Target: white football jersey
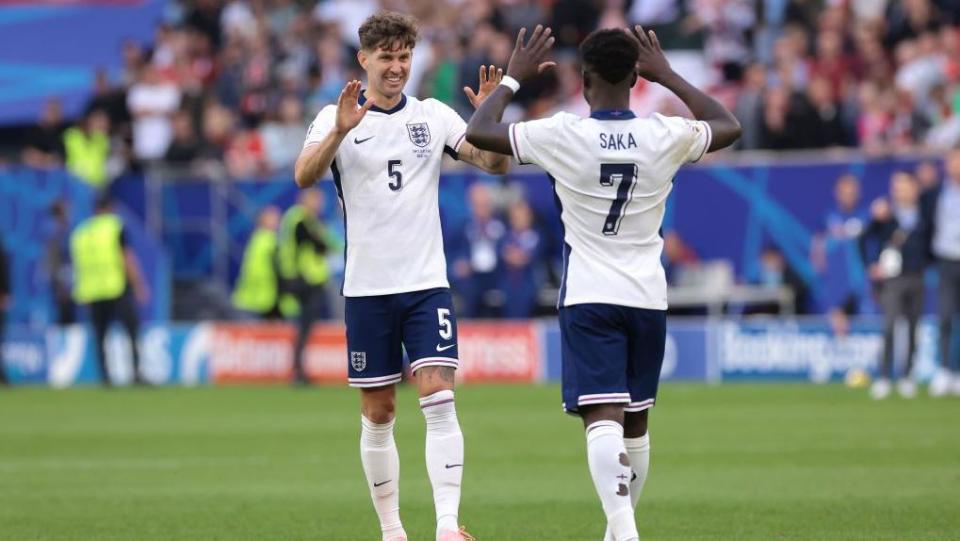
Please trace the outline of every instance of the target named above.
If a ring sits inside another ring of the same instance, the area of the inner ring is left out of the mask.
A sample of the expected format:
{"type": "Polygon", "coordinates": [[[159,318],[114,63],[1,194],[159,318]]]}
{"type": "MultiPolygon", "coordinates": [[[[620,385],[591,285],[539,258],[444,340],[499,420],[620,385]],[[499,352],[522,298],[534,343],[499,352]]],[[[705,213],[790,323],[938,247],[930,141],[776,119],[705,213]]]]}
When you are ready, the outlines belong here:
{"type": "MultiPolygon", "coordinates": [[[[348,297],[383,295],[415,291],[448,286],[439,212],[438,188],[442,157],[445,151],[455,157],[464,139],[466,124],[453,109],[434,99],[421,100],[403,95],[399,104],[388,112],[374,106],[341,142],[331,169],[344,210],[346,237],[346,262],[343,294],[348,297]]],[[[304,147],[321,142],[335,125],[336,105],[328,105],[321,110],[309,128],[304,147]]]]}
{"type": "Polygon", "coordinates": [[[522,164],[533,163],[547,171],[554,185],[564,230],[564,272],[558,306],[588,303],[601,303],[660,310],[667,309],[667,285],[660,259],[663,242],[659,233],[674,176],[681,165],[699,160],[710,146],[711,132],[708,123],[656,114],[648,118],[637,118],[628,110],[596,111],[589,119],[563,112],[545,119],[511,124],[509,132],[514,157],[522,164]]]}

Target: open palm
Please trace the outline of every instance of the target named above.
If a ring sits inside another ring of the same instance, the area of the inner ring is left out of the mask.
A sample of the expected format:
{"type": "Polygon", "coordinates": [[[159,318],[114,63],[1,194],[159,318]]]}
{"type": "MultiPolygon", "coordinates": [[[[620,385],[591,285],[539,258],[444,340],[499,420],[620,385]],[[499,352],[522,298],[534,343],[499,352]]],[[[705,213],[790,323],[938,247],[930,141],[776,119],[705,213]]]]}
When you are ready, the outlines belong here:
{"type": "Polygon", "coordinates": [[[336,129],[342,133],[345,133],[357,126],[370,108],[374,105],[374,99],[368,99],[362,106],[358,106],[358,102],[361,85],[359,80],[354,80],[347,83],[339,96],[336,119],[336,129]]]}
{"type": "Polygon", "coordinates": [[[464,87],[464,91],[474,108],[478,108],[483,102],[496,88],[500,83],[503,77],[503,69],[497,69],[494,65],[486,66],[481,65],[479,69],[479,84],[478,91],[474,92],[472,88],[468,87],[464,87]]]}
{"type": "Polygon", "coordinates": [[[550,27],[545,28],[541,25],[537,25],[528,41],[525,40],[526,28],[521,28],[518,34],[514,50],[508,63],[507,74],[521,83],[526,83],[557,64],[552,61],[544,61],[556,39],[551,36],[552,32],[550,27]]]}

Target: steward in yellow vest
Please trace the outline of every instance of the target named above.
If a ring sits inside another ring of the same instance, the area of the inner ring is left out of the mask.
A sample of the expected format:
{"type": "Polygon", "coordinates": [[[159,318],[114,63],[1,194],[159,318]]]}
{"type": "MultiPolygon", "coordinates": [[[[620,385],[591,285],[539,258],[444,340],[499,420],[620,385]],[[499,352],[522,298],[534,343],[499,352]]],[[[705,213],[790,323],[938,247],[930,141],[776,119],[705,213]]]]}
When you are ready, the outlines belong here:
{"type": "Polygon", "coordinates": [[[279,210],[274,207],[268,207],[262,211],[258,217],[258,224],[247,245],[241,266],[240,272],[233,295],[233,302],[238,309],[255,314],[264,319],[277,319],[281,317],[279,306],[279,284],[277,250],[277,230],[280,220],[279,210]]]}
{"type": "Polygon", "coordinates": [[[81,125],[69,128],[64,132],[63,139],[65,154],[66,167],[68,171],[97,189],[102,189],[107,181],[107,161],[109,157],[110,148],[109,137],[109,119],[105,112],[98,110],[89,112],[81,125]]]}
{"type": "Polygon", "coordinates": [[[303,366],[303,354],[313,323],[318,320],[330,318],[330,308],[326,289],[331,273],[326,257],[329,247],[329,239],[318,216],[324,205],[323,193],[316,189],[301,190],[297,204],[286,211],[281,222],[279,246],[279,265],[285,286],[285,293],[281,301],[281,311],[288,316],[299,314],[298,331],[294,350],[293,369],[295,383],[308,385],[309,381],[303,366]]]}
{"type": "Polygon", "coordinates": [[[149,294],[142,278],[139,266],[126,238],[123,225],[119,217],[113,213],[110,199],[102,196],[97,202],[94,216],[80,223],[73,231],[70,238],[70,250],[75,274],[74,278],[73,297],[76,303],[88,306],[95,339],[95,346],[103,384],[107,386],[111,385],[111,378],[107,367],[105,346],[107,331],[111,322],[116,319],[123,324],[132,345],[135,383],[144,383],[139,375],[138,320],[137,310],[130,293],[132,289],[139,301],[146,302],[149,294]]]}

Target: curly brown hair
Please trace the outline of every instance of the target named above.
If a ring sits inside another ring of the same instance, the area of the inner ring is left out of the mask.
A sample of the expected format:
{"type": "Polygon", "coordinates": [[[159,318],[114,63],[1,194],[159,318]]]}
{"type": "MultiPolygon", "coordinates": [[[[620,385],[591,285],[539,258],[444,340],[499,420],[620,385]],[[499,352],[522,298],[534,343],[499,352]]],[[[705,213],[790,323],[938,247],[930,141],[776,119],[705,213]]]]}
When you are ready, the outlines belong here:
{"type": "Polygon", "coordinates": [[[418,35],[416,20],[411,16],[395,12],[381,11],[367,18],[359,29],[359,35],[361,47],[366,50],[375,50],[379,48],[392,51],[408,47],[412,49],[415,45],[418,35]]]}

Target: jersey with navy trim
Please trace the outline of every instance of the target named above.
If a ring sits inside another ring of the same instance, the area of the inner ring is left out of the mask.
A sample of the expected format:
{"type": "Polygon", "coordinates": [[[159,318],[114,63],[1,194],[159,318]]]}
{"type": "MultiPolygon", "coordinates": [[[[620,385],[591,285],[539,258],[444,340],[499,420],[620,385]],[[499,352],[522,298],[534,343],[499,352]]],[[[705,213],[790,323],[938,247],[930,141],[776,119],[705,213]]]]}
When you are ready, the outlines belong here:
{"type": "Polygon", "coordinates": [[[511,124],[509,134],[514,157],[521,163],[533,163],[547,171],[553,182],[564,231],[564,273],[560,294],[559,307],[588,303],[602,303],[641,308],[665,310],[667,306],[667,288],[664,270],[660,260],[663,242],[659,233],[674,175],[683,164],[699,160],[710,146],[711,133],[708,123],[655,114],[648,118],[637,118],[629,110],[595,112],[589,119],[563,112],[545,119],[511,124]]]}
{"type": "MultiPolygon", "coordinates": [[[[344,211],[346,238],[343,294],[349,297],[393,294],[449,286],[443,249],[438,199],[440,169],[444,152],[456,157],[464,138],[466,125],[462,118],[448,106],[434,99],[420,100],[404,95],[397,106],[388,111],[374,107],[369,110],[359,124],[347,134],[340,145],[331,168],[344,211]]],[[[319,143],[329,134],[335,123],[336,105],[328,105],[321,110],[309,128],[304,147],[319,143]]]]}

